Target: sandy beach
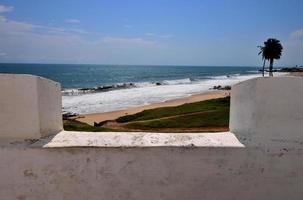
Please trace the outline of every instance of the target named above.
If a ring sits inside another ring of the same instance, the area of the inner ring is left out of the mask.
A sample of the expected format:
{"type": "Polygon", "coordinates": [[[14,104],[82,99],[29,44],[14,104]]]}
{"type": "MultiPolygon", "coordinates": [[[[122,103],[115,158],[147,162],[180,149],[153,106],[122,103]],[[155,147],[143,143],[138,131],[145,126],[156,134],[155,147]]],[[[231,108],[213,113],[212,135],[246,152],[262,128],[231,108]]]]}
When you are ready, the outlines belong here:
{"type": "Polygon", "coordinates": [[[303,72],[292,72],[288,75],[294,76],[298,76],[302,77],[303,76],[303,72]]]}
{"type": "Polygon", "coordinates": [[[187,103],[191,103],[206,100],[225,97],[230,95],[230,91],[224,90],[217,90],[215,91],[208,91],[200,94],[196,94],[188,97],[176,99],[158,103],[136,107],[129,108],[127,109],[110,112],[98,113],[87,114],[83,115],[82,114],[80,118],[77,118],[78,121],[84,122],[89,124],[93,126],[94,122],[98,122],[117,119],[119,117],[126,115],[134,114],[140,112],[144,110],[162,107],[176,106],[181,105],[187,103]]]}

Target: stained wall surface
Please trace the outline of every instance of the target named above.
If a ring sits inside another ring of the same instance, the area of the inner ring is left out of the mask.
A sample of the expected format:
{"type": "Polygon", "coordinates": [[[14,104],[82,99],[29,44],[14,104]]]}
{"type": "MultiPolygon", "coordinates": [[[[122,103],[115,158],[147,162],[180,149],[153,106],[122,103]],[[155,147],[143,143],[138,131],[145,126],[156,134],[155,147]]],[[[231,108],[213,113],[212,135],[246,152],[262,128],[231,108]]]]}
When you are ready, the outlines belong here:
{"type": "Polygon", "coordinates": [[[176,133],[166,135],[162,133],[100,133],[70,132],[62,131],[57,134],[45,137],[44,130],[58,130],[63,127],[57,120],[62,121],[57,110],[61,101],[57,88],[46,82],[38,83],[37,78],[0,76],[1,88],[5,95],[0,97],[0,137],[0,200],[16,199],[21,200],[52,199],[76,200],[80,199],[101,200],[124,199],[152,200],[156,199],[171,200],[195,199],[218,200],[265,200],[269,199],[282,200],[301,200],[303,196],[303,158],[302,107],[298,106],[301,101],[303,81],[299,78],[278,78],[249,80],[232,87],[231,110],[230,132],[197,134],[176,133]],[[38,140],[17,141],[13,138],[44,137],[38,140]],[[12,120],[19,120],[20,124],[15,128],[12,120]],[[24,94],[21,90],[26,90],[30,96],[24,94]],[[50,103],[50,107],[45,107],[46,103],[50,103]],[[4,137],[11,137],[9,142],[4,137]]]}
{"type": "Polygon", "coordinates": [[[303,195],[303,153],[302,148],[254,148],[250,147],[246,148],[186,147],[150,147],[116,148],[107,147],[103,148],[52,148],[48,149],[15,147],[1,147],[0,152],[0,194],[1,200],[22,199],[30,200],[35,199],[53,200],[54,199],[75,200],[79,199],[102,200],[120,199],[145,200],[163,199],[168,200],[182,200],[186,199],[197,200],[203,199],[210,200],[216,199],[225,200],[266,200],[270,199],[281,200],[301,200],[303,195]]]}
{"type": "Polygon", "coordinates": [[[271,77],[267,78],[261,78],[251,79],[232,86],[231,97],[230,120],[230,131],[234,133],[238,136],[244,138],[248,136],[251,140],[255,140],[256,143],[266,143],[271,141],[284,140],[300,141],[302,139],[303,131],[303,78],[299,77],[271,77]]]}
{"type": "Polygon", "coordinates": [[[62,130],[62,115],[61,110],[62,105],[60,84],[40,77],[28,75],[4,74],[0,74],[0,93],[1,91],[0,100],[0,139],[36,139],[48,135],[57,133],[62,130]]]}

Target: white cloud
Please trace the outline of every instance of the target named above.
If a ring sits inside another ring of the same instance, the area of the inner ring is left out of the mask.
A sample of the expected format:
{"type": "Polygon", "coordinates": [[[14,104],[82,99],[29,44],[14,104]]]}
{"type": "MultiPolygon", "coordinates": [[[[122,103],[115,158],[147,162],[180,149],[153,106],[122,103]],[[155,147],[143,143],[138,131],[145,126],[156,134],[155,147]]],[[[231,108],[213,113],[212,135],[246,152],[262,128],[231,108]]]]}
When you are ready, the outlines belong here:
{"type": "Polygon", "coordinates": [[[149,33],[151,32],[145,34],[148,36],[155,36],[155,33],[149,33]]]}
{"type": "Polygon", "coordinates": [[[125,28],[129,29],[133,27],[130,25],[124,25],[124,29],[125,28]]]}
{"type": "Polygon", "coordinates": [[[76,19],[69,19],[65,21],[68,23],[76,24],[81,22],[79,21],[81,20],[76,19]]]}
{"type": "Polygon", "coordinates": [[[14,8],[11,6],[0,5],[0,13],[9,12],[13,11],[14,8]]]}
{"type": "Polygon", "coordinates": [[[146,36],[160,38],[166,39],[171,38],[174,36],[171,34],[163,34],[165,35],[161,34],[158,34],[150,32],[145,34],[147,35],[146,36]]]}
{"type": "MultiPolygon", "coordinates": [[[[73,63],[128,63],[131,61],[135,61],[135,63],[146,62],[144,60],[149,58],[149,55],[154,55],[155,52],[158,52],[159,46],[154,40],[137,37],[114,37],[110,36],[104,37],[100,37],[101,33],[93,33],[80,29],[40,25],[10,19],[0,15],[0,42],[1,46],[0,57],[0,62],[20,62],[73,63]],[[95,37],[94,41],[90,39],[95,37]],[[89,38],[89,36],[94,36],[89,38]]],[[[8,12],[14,9],[12,7],[0,6],[0,12],[8,12]]],[[[76,19],[68,19],[66,23],[80,23],[80,20],[76,19]]],[[[125,24],[124,28],[130,28],[133,26],[125,24]]]]}
{"type": "Polygon", "coordinates": [[[303,28],[298,30],[297,30],[291,33],[290,36],[292,38],[299,38],[303,37],[303,28]]]}
{"type": "Polygon", "coordinates": [[[290,33],[289,38],[287,42],[287,43],[293,45],[291,46],[303,47],[303,28],[301,29],[299,29],[290,33]]]}
{"type": "Polygon", "coordinates": [[[89,32],[84,30],[80,29],[79,29],[72,28],[68,30],[70,31],[81,34],[89,34],[89,32]]]}
{"type": "Polygon", "coordinates": [[[3,16],[0,16],[0,32],[2,33],[15,34],[21,31],[22,32],[32,30],[34,27],[34,25],[28,23],[13,21],[15,20],[10,20],[3,16]]]}
{"type": "Polygon", "coordinates": [[[303,63],[302,54],[303,56],[303,29],[299,29],[290,33],[288,39],[285,40],[282,44],[284,49],[283,50],[281,59],[281,63],[288,66],[302,65],[303,63]]]}
{"type": "Polygon", "coordinates": [[[31,24],[31,23],[17,21],[8,19],[4,16],[0,16],[0,33],[6,33],[11,35],[14,34],[18,34],[26,32],[30,32],[40,34],[86,34],[89,33],[81,29],[70,28],[58,27],[47,26],[31,24]]]}
{"type": "Polygon", "coordinates": [[[136,63],[148,63],[145,59],[149,59],[150,55],[154,55],[160,47],[156,41],[149,39],[145,39],[138,37],[112,37],[114,36],[101,37],[99,33],[88,32],[80,29],[73,29],[62,27],[47,26],[12,20],[3,16],[0,16],[0,40],[1,48],[0,52],[5,52],[5,54],[0,55],[0,62],[35,62],[58,63],[118,63],[123,64],[131,62],[136,63]]]}
{"type": "Polygon", "coordinates": [[[159,35],[160,38],[168,38],[166,39],[171,38],[174,36],[172,34],[168,34],[166,35],[159,35]]]}
{"type": "Polygon", "coordinates": [[[134,45],[139,46],[151,46],[156,44],[156,42],[152,40],[147,40],[140,38],[132,38],[114,37],[104,37],[101,41],[106,44],[122,46],[134,45]]]}

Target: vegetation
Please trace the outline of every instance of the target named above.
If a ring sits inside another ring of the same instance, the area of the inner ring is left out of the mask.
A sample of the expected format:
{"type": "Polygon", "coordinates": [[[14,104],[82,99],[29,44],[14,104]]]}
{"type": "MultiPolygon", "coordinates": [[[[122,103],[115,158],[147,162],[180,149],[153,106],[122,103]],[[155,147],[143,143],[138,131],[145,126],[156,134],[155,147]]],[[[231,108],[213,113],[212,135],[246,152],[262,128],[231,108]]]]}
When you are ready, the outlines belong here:
{"type": "Polygon", "coordinates": [[[266,60],[267,60],[270,62],[269,67],[269,75],[272,76],[273,76],[273,67],[274,59],[280,59],[280,58],[282,54],[283,47],[278,39],[270,38],[268,40],[264,42],[264,46],[258,46],[260,49],[259,55],[262,55],[263,65],[263,77],[264,75],[264,71],[266,60]]]}
{"type": "Polygon", "coordinates": [[[64,120],[64,129],[68,131],[81,131],[92,132],[115,131],[151,131],[160,132],[158,131],[167,132],[180,132],[221,131],[228,130],[229,116],[229,109],[230,101],[229,97],[216,99],[192,103],[190,103],[174,107],[165,107],[147,110],[141,112],[133,115],[122,116],[114,121],[109,121],[102,123],[103,127],[95,127],[72,119],[64,120]]]}
{"type": "Polygon", "coordinates": [[[67,120],[63,120],[64,130],[69,131],[77,131],[94,132],[99,132],[112,131],[111,129],[100,127],[95,127],[75,120],[69,119],[67,120]]]}
{"type": "Polygon", "coordinates": [[[172,117],[173,118],[158,119],[146,121],[142,121],[130,123],[126,125],[126,127],[136,129],[151,129],[174,128],[208,128],[223,127],[227,127],[228,125],[228,120],[229,110],[227,109],[222,109],[218,110],[214,110],[209,112],[194,113],[194,114],[178,116],[172,117]]]}
{"type": "Polygon", "coordinates": [[[124,116],[117,119],[116,121],[120,123],[126,123],[124,127],[132,129],[153,130],[153,129],[158,130],[170,128],[178,129],[195,128],[205,128],[224,127],[228,127],[229,119],[229,106],[230,102],[229,97],[224,98],[216,99],[186,104],[180,106],[172,107],[167,107],[159,108],[148,110],[132,115],[124,116]]]}
{"type": "Polygon", "coordinates": [[[128,115],[121,117],[116,120],[117,122],[122,123],[136,121],[148,120],[160,118],[186,114],[193,113],[197,112],[210,111],[222,108],[229,108],[229,97],[225,97],[227,98],[222,98],[203,101],[193,103],[189,103],[178,106],[172,107],[165,107],[152,109],[143,111],[132,115],[128,115]]]}

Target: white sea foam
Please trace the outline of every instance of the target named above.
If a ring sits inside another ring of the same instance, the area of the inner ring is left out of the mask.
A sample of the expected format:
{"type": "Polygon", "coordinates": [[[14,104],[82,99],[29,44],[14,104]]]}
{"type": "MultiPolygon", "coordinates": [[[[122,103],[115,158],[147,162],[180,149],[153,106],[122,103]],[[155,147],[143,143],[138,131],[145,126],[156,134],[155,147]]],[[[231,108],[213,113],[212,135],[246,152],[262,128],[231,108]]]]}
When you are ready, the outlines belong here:
{"type": "Polygon", "coordinates": [[[171,80],[166,80],[162,82],[162,83],[166,85],[170,85],[185,84],[190,84],[192,82],[190,78],[186,78],[186,79],[171,80]]]}
{"type": "Polygon", "coordinates": [[[189,84],[193,81],[189,78],[185,78],[185,79],[167,80],[162,81],[150,82],[144,82],[136,83],[134,84],[138,87],[144,87],[155,86],[157,82],[158,83],[162,85],[168,85],[185,84],[189,84]]]}
{"type": "Polygon", "coordinates": [[[228,85],[232,85],[241,81],[260,76],[260,74],[255,74],[251,75],[247,75],[217,76],[209,79],[198,81],[192,81],[189,79],[175,80],[165,81],[163,85],[157,86],[154,84],[142,83],[139,87],[126,89],[116,90],[105,92],[94,93],[71,96],[63,96],[63,103],[64,111],[80,113],[81,114],[89,113],[106,112],[124,109],[127,108],[150,104],[188,96],[207,91],[215,85],[219,85],[223,86],[228,85]]]}

